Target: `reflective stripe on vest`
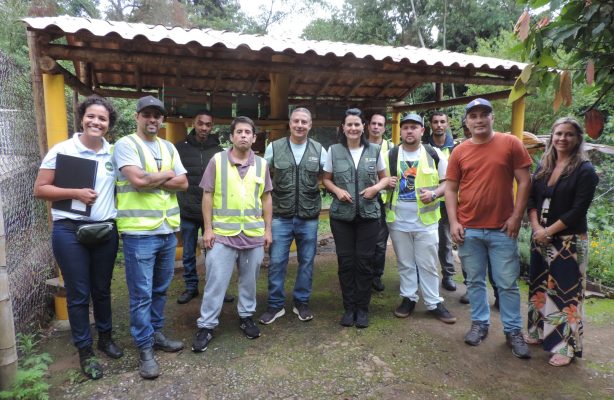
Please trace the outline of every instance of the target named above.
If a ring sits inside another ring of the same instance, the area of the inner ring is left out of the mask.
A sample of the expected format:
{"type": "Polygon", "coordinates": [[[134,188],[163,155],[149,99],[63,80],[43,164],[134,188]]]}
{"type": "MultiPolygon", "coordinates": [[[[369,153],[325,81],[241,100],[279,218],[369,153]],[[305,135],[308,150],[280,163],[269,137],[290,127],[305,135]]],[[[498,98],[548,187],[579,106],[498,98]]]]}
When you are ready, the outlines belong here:
{"type": "MultiPolygon", "coordinates": [[[[178,228],[180,223],[180,214],[176,194],[159,188],[138,189],[132,186],[126,178],[120,175],[116,181],[117,201],[118,214],[116,219],[118,230],[122,232],[127,231],[148,231],[157,229],[165,222],[172,228],[178,228]]],[[[135,133],[124,138],[134,150],[138,154],[143,170],[149,173],[158,173],[158,166],[154,157],[141,139],[135,133]]],[[[170,143],[156,137],[162,158],[160,171],[173,170],[175,162],[175,151],[170,143]]]]}
{"type": "MultiPolygon", "coordinates": [[[[431,225],[438,222],[441,216],[439,202],[440,204],[440,198],[427,204],[421,202],[419,194],[421,189],[433,191],[439,186],[439,175],[433,159],[428,153],[423,146],[420,146],[420,156],[415,181],[416,200],[418,208],[418,215],[422,223],[426,225],[431,225]]],[[[392,194],[392,200],[390,205],[386,211],[386,222],[394,222],[396,215],[396,206],[398,198],[399,183],[392,194]]],[[[397,174],[399,177],[402,172],[400,167],[401,157],[397,157],[397,174]]],[[[390,174],[390,168],[387,156],[385,158],[387,169],[387,173],[390,174]]],[[[402,151],[402,147],[399,147],[398,152],[402,151]]]]}
{"type": "Polygon", "coordinates": [[[250,166],[245,176],[241,179],[237,167],[229,163],[227,151],[222,151],[214,156],[216,167],[215,191],[213,195],[212,225],[214,233],[224,236],[235,236],[242,232],[248,237],[264,236],[264,220],[262,216],[262,208],[261,197],[264,191],[266,167],[265,161],[261,157],[255,156],[254,162],[255,166],[250,166]]]}

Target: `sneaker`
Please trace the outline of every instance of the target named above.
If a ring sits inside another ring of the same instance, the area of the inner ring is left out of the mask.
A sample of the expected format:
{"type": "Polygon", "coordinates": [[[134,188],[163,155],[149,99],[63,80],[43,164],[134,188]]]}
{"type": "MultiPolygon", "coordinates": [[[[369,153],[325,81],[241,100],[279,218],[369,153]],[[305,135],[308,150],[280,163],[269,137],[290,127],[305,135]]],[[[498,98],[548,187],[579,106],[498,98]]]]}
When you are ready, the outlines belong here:
{"type": "Polygon", "coordinates": [[[345,327],[350,327],[354,325],[355,319],[355,314],[353,310],[347,309],[344,312],[340,321],[340,325],[344,326],[345,327]]]}
{"type": "Polygon", "coordinates": [[[465,294],[462,295],[459,300],[461,304],[470,304],[470,300],[469,299],[468,294],[466,291],[465,294]]]}
{"type": "Polygon", "coordinates": [[[196,334],[195,338],[192,343],[192,347],[191,348],[193,352],[204,352],[208,347],[209,342],[213,339],[212,330],[207,328],[200,328],[196,334]]]}
{"type": "Polygon", "coordinates": [[[225,303],[230,303],[234,302],[235,298],[235,296],[230,294],[225,294],[223,301],[225,303]]]}
{"type": "Polygon", "coordinates": [[[372,285],[373,290],[377,291],[378,292],[382,292],[385,288],[380,276],[377,276],[373,278],[372,285]]]}
{"type": "Polygon", "coordinates": [[[456,291],[457,287],[455,282],[454,281],[451,276],[447,276],[442,278],[442,286],[445,290],[450,291],[456,291]]]}
{"type": "Polygon", "coordinates": [[[177,303],[180,304],[185,304],[187,303],[199,295],[199,291],[197,290],[185,290],[177,299],[177,303]]]}
{"type": "Polygon", "coordinates": [[[488,326],[483,324],[472,322],[470,330],[465,336],[464,340],[468,345],[476,346],[480,344],[482,340],[486,338],[488,334],[488,326]]]}
{"type": "Polygon", "coordinates": [[[530,352],[528,347],[526,343],[520,330],[514,330],[516,331],[509,332],[505,334],[506,338],[506,342],[508,346],[512,348],[512,354],[517,357],[523,359],[527,359],[531,358],[530,352]]]}
{"type": "Polygon", "coordinates": [[[355,327],[360,329],[363,328],[367,328],[369,325],[368,315],[367,311],[361,310],[360,309],[356,311],[355,327]]]}
{"type": "Polygon", "coordinates": [[[299,320],[305,322],[309,321],[313,319],[313,315],[308,306],[306,303],[295,303],[295,305],[293,308],[293,313],[297,315],[299,320]]]}
{"type": "Polygon", "coordinates": [[[410,298],[403,297],[402,303],[395,309],[394,314],[396,317],[401,318],[407,318],[413,311],[416,305],[416,302],[409,299],[410,298]]]}
{"type": "Polygon", "coordinates": [[[240,328],[249,339],[254,339],[260,337],[260,331],[258,327],[256,326],[251,317],[247,317],[243,318],[240,318],[240,328]]]}
{"type": "Polygon", "coordinates": [[[280,308],[268,307],[266,311],[261,315],[260,320],[259,318],[260,323],[267,325],[273,323],[276,319],[285,315],[285,310],[284,308],[280,308]]]}
{"type": "Polygon", "coordinates": [[[441,321],[448,324],[453,324],[455,323],[457,319],[449,312],[443,304],[442,302],[441,302],[437,304],[435,309],[431,310],[429,310],[430,315],[431,314],[441,321]]]}
{"type": "Polygon", "coordinates": [[[162,332],[158,331],[154,333],[154,343],[153,348],[157,350],[161,350],[165,352],[176,352],[182,350],[184,347],[183,341],[168,339],[162,332]]]}

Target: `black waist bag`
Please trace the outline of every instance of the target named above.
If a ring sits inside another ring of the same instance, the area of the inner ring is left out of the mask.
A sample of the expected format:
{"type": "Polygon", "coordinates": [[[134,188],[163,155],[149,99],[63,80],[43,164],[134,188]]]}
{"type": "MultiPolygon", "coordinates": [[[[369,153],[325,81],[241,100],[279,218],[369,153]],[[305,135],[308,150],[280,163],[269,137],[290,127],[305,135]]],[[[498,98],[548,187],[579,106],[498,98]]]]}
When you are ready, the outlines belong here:
{"type": "Polygon", "coordinates": [[[76,230],[76,236],[78,241],[83,244],[94,244],[101,243],[105,242],[109,240],[114,229],[114,222],[98,222],[100,223],[95,223],[80,225],[76,230]]]}

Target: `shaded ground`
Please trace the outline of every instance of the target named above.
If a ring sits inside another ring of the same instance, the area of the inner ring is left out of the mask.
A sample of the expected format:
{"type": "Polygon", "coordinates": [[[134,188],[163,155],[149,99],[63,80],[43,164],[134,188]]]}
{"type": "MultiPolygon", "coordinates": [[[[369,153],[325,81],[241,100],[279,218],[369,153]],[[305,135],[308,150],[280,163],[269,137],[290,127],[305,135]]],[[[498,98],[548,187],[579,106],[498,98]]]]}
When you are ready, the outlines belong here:
{"type": "MultiPolygon", "coordinates": [[[[51,399],[396,399],[614,399],[614,343],[613,300],[588,300],[589,317],[585,329],[585,358],[566,368],[554,368],[547,365],[548,355],[535,346],[531,361],[515,359],[505,345],[498,314],[494,313],[489,337],[478,348],[464,345],[463,336],[469,327],[469,307],[457,302],[465,287],[454,293],[442,291],[448,307],[460,320],[454,325],[446,325],[429,316],[421,303],[409,319],[398,319],[391,313],[398,303],[398,275],[391,245],[384,280],[386,291],[373,296],[370,315],[371,325],[368,329],[343,328],[337,323],[342,311],[340,292],[336,272],[336,255],[326,250],[335,250],[323,242],[322,253],[317,256],[311,305],[316,318],[304,324],[286,307],[287,314],[270,326],[261,326],[262,336],[256,340],[247,340],[239,330],[235,303],[224,305],[219,325],[207,352],[195,354],[188,349],[193,338],[200,300],[181,306],[174,301],[184,288],[179,269],[168,293],[166,333],[185,342],[186,350],[176,354],[156,353],[163,372],[156,381],[143,381],[138,374],[138,355],[130,338],[127,296],[122,267],[117,267],[113,285],[114,329],[117,340],[127,351],[121,360],[112,360],[100,355],[106,372],[104,378],[97,381],[84,381],[78,369],[78,357],[68,332],[52,332],[43,347],[55,359],[50,368],[51,399]]],[[[259,278],[257,317],[266,307],[266,268],[259,278]]],[[[296,264],[292,259],[288,281],[293,282],[296,264]]],[[[229,291],[236,294],[236,280],[229,291]]]]}

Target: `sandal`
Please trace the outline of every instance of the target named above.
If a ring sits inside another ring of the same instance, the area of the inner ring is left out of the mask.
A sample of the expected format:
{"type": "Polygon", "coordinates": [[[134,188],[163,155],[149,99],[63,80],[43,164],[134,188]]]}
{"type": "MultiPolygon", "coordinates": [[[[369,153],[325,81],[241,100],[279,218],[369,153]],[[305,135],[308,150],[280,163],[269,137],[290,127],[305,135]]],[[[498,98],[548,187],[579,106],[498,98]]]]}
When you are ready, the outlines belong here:
{"type": "Polygon", "coordinates": [[[530,336],[527,334],[523,334],[523,338],[525,343],[529,345],[539,345],[543,343],[543,340],[538,338],[534,338],[530,336]]]}
{"type": "Polygon", "coordinates": [[[551,365],[557,367],[561,367],[568,366],[574,359],[574,357],[569,357],[562,354],[556,354],[552,355],[548,362],[551,365]]]}

